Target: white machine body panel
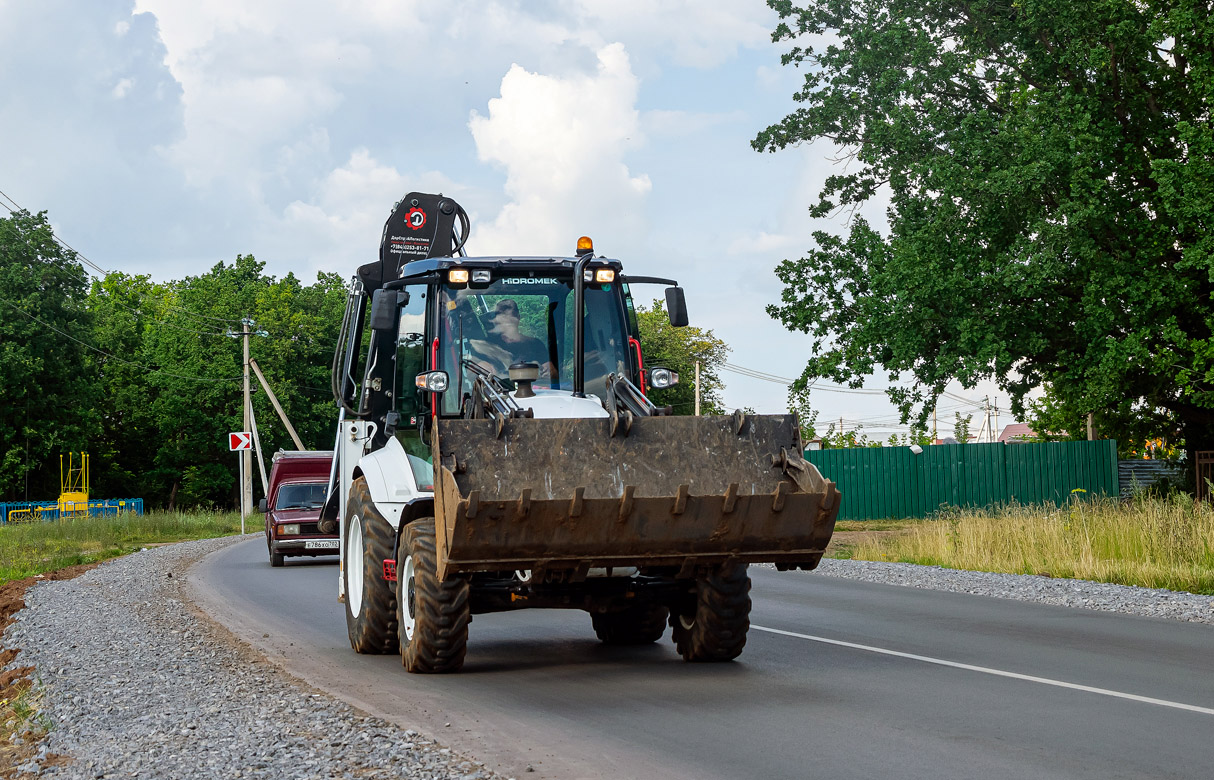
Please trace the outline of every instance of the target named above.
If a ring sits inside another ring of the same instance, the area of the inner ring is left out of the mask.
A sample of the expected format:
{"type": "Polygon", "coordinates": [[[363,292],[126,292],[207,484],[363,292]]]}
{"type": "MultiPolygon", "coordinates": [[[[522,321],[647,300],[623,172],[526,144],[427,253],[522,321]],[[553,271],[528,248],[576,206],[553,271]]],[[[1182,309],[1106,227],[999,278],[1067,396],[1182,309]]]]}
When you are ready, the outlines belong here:
{"type": "MultiPolygon", "coordinates": [[[[398,529],[404,507],[410,502],[418,498],[433,496],[433,490],[420,490],[409,457],[397,439],[392,438],[380,449],[362,457],[358,463],[375,504],[394,529],[398,529]]],[[[416,466],[429,469],[429,465],[418,459],[416,466]]]]}
{"type": "Polygon", "coordinates": [[[532,410],[534,418],[565,419],[608,418],[609,414],[603,406],[601,399],[591,393],[582,398],[574,396],[568,391],[535,388],[533,397],[518,398],[516,393],[510,393],[513,400],[522,408],[532,410]]]}

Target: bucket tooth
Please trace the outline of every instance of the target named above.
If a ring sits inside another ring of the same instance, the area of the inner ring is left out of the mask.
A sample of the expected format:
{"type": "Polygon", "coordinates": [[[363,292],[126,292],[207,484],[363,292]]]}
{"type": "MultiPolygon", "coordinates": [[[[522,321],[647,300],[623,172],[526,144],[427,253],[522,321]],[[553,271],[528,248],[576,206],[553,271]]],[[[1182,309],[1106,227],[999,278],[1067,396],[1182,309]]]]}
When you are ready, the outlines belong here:
{"type": "Polygon", "coordinates": [[[723,514],[729,514],[733,512],[736,505],[739,485],[735,482],[729,484],[723,499],[722,510],[723,514]]]}
{"type": "Polygon", "coordinates": [[[626,522],[633,511],[635,486],[628,485],[624,487],[624,490],[620,500],[619,517],[620,522],[626,522]]]}
{"type": "Polygon", "coordinates": [[[585,488],[580,486],[575,489],[573,498],[570,503],[569,513],[569,517],[573,518],[581,516],[584,506],[584,498],[585,488]]]}
{"type": "Polygon", "coordinates": [[[678,491],[671,511],[673,515],[681,515],[685,511],[689,494],[689,485],[685,483],[679,485],[678,491]]]}
{"type": "Polygon", "coordinates": [[[521,519],[526,517],[530,511],[531,499],[531,488],[524,488],[517,503],[517,516],[521,519]]]}
{"type": "Polygon", "coordinates": [[[786,495],[788,492],[788,482],[781,481],[777,486],[773,494],[772,511],[777,513],[782,511],[784,507],[786,495]]]}
{"type": "Polygon", "coordinates": [[[469,495],[465,516],[469,519],[474,519],[479,511],[480,499],[480,490],[473,490],[469,495]]]}

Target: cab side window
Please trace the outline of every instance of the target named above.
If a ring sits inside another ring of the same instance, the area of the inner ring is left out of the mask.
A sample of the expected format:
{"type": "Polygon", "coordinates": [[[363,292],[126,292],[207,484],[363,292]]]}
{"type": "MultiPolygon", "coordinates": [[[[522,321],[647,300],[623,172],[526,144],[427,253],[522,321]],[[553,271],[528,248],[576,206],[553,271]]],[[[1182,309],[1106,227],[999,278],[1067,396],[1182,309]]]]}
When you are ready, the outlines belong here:
{"type": "Polygon", "coordinates": [[[426,370],[425,320],[427,298],[427,288],[423,286],[407,287],[410,297],[401,314],[397,344],[397,409],[405,424],[413,416],[423,411],[425,403],[424,392],[415,387],[415,377],[426,370]]]}

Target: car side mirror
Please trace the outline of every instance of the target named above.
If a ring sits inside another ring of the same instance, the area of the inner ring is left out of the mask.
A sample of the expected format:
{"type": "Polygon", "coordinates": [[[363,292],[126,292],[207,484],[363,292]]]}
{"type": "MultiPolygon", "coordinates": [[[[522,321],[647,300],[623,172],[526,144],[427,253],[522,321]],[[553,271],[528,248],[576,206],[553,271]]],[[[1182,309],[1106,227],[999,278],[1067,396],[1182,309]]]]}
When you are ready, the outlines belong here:
{"type": "Polygon", "coordinates": [[[689,323],[686,302],[683,288],[676,286],[666,288],[665,293],[667,310],[671,327],[686,327],[689,323]]]}
{"type": "Polygon", "coordinates": [[[373,292],[370,320],[370,327],[375,331],[393,333],[397,328],[397,317],[399,309],[407,304],[409,300],[409,293],[405,291],[379,289],[373,292]]]}
{"type": "Polygon", "coordinates": [[[265,513],[267,510],[267,499],[264,498],[259,501],[258,508],[258,512],[265,513]]]}

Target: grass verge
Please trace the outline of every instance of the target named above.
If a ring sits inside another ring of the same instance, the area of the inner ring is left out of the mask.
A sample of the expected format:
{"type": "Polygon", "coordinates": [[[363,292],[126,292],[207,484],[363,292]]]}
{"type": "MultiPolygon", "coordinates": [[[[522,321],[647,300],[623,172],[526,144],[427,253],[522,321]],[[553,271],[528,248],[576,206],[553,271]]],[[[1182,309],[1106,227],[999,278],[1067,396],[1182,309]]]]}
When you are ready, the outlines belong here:
{"type": "MultiPolygon", "coordinates": [[[[198,511],[190,513],[151,512],[143,515],[127,515],[5,525],[0,527],[0,584],[80,564],[95,563],[131,552],[143,546],[231,535],[240,531],[240,514],[233,512],[198,511]]],[[[258,515],[246,522],[246,528],[258,529],[258,515]]]]}
{"type": "Polygon", "coordinates": [[[851,558],[875,561],[895,561],[977,571],[1044,575],[1214,595],[1214,509],[1182,494],[1166,499],[1137,498],[1125,504],[1112,499],[1077,500],[1062,508],[1051,505],[1011,505],[982,510],[949,510],[925,522],[918,522],[894,534],[857,539],[848,550],[851,558]]]}

